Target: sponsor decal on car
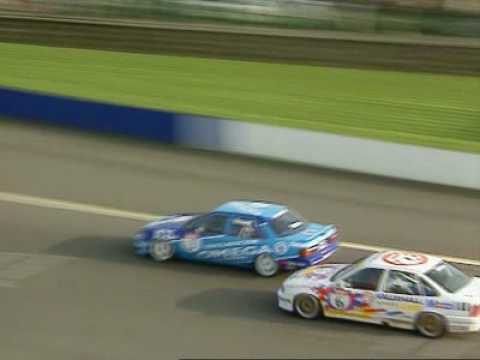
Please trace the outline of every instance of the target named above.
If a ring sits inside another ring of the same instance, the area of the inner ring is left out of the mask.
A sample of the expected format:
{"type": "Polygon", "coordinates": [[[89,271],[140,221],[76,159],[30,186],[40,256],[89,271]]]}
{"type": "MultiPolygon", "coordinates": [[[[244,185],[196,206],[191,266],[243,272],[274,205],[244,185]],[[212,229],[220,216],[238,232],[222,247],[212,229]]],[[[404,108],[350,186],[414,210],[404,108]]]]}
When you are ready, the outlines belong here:
{"type": "Polygon", "coordinates": [[[406,266],[417,265],[425,264],[428,260],[427,256],[420,254],[407,253],[398,251],[392,251],[387,253],[383,256],[383,260],[388,263],[394,265],[406,266]]]}
{"type": "Polygon", "coordinates": [[[422,304],[424,303],[422,299],[416,296],[407,295],[403,295],[386,293],[378,293],[377,295],[377,299],[384,300],[394,301],[410,303],[417,303],[422,304]]]}
{"type": "Polygon", "coordinates": [[[238,258],[249,257],[258,255],[262,253],[268,253],[280,256],[285,254],[288,250],[288,244],[283,245],[275,247],[275,245],[271,247],[267,245],[258,246],[232,247],[224,247],[228,244],[227,242],[222,245],[222,248],[214,249],[206,249],[199,252],[198,256],[205,259],[221,257],[226,258],[238,258]]]}
{"type": "Polygon", "coordinates": [[[279,241],[273,244],[273,251],[275,254],[280,256],[286,254],[288,251],[289,247],[287,242],[283,241],[279,241]]]}
{"type": "Polygon", "coordinates": [[[388,316],[401,316],[403,315],[404,317],[405,313],[403,311],[399,310],[387,310],[386,312],[385,310],[385,315],[388,316]]]}
{"type": "Polygon", "coordinates": [[[197,252],[201,249],[202,243],[201,238],[195,233],[189,233],[184,236],[181,240],[181,244],[184,250],[191,253],[197,252]]]}
{"type": "Polygon", "coordinates": [[[263,252],[268,252],[269,248],[266,246],[261,247],[253,246],[249,246],[245,247],[236,247],[220,249],[208,250],[204,250],[198,253],[198,257],[204,258],[205,259],[222,257],[223,258],[239,258],[251,256],[254,256],[263,252]]]}
{"type": "Polygon", "coordinates": [[[458,306],[456,304],[448,302],[443,302],[433,299],[427,299],[425,303],[425,306],[430,308],[434,308],[448,310],[452,310],[457,309],[458,306]]]}
{"type": "Polygon", "coordinates": [[[376,313],[386,311],[382,308],[378,308],[373,306],[375,299],[374,293],[369,292],[361,293],[337,288],[326,287],[318,289],[317,294],[324,304],[324,310],[326,315],[337,316],[348,316],[362,318],[371,318],[376,313]]]}
{"type": "Polygon", "coordinates": [[[238,241],[228,241],[216,243],[208,244],[203,245],[203,249],[207,250],[214,249],[221,249],[229,247],[243,247],[255,245],[259,244],[262,241],[258,240],[242,240],[238,241]]]}
{"type": "Polygon", "coordinates": [[[378,305],[388,308],[392,311],[398,311],[396,312],[406,313],[417,312],[423,309],[423,304],[421,303],[405,302],[401,301],[395,302],[382,300],[378,300],[378,305]]]}
{"type": "Polygon", "coordinates": [[[329,307],[338,310],[352,310],[355,305],[355,298],[354,294],[345,290],[338,289],[330,292],[326,297],[326,301],[329,307]]]}
{"type": "Polygon", "coordinates": [[[154,230],[153,239],[158,240],[172,240],[177,238],[175,234],[175,231],[171,229],[159,229],[155,231],[154,230]]]}

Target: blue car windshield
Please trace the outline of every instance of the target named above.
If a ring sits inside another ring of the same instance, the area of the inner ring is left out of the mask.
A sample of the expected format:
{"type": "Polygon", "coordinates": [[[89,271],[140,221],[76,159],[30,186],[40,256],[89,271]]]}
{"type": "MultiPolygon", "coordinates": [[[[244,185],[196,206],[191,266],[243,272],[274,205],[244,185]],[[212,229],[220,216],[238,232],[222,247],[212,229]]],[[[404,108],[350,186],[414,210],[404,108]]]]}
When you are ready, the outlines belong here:
{"type": "Polygon", "coordinates": [[[304,230],[307,224],[306,221],[302,216],[295,212],[291,210],[285,212],[271,220],[271,226],[275,233],[279,236],[286,236],[304,230]]]}

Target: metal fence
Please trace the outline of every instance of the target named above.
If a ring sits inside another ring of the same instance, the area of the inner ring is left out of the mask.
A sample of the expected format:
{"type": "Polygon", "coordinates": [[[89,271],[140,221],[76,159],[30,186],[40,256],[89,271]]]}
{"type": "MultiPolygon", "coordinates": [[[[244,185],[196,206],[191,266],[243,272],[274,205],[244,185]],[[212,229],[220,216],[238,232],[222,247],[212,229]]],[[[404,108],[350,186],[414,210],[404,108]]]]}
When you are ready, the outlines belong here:
{"type": "Polygon", "coordinates": [[[5,16],[24,16],[66,18],[97,19],[113,21],[126,20],[140,22],[163,22],[167,21],[214,22],[296,28],[364,32],[403,32],[457,36],[480,37],[480,0],[297,0],[75,0],[0,0],[0,12],[5,16]]]}

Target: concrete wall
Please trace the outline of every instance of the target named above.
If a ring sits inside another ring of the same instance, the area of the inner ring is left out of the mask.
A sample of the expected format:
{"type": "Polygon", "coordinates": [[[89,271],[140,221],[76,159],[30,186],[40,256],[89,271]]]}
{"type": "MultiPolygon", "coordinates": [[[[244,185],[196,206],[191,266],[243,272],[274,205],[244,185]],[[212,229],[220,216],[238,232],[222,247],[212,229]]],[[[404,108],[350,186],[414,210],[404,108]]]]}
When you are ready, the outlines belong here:
{"type": "Polygon", "coordinates": [[[411,145],[389,143],[381,141],[303,130],[277,127],[229,120],[215,120],[204,118],[200,121],[196,118],[187,116],[177,119],[177,142],[194,147],[239,154],[258,156],[307,164],[404,179],[475,189],[480,190],[480,155],[411,145]],[[203,131],[201,128],[214,130],[203,131]]]}

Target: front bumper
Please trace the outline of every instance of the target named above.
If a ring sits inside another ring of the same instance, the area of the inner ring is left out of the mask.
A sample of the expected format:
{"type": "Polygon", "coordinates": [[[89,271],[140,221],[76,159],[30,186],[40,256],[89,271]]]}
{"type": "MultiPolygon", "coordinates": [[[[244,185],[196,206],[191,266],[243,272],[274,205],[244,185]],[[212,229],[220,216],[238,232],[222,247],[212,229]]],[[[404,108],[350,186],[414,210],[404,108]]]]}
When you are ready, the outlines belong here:
{"type": "Polygon", "coordinates": [[[135,254],[143,256],[149,254],[150,242],[148,241],[136,239],[134,239],[133,242],[133,246],[135,254]]]}
{"type": "Polygon", "coordinates": [[[277,290],[277,299],[278,307],[286,311],[293,312],[294,308],[293,307],[293,300],[284,293],[281,288],[277,290]]]}

